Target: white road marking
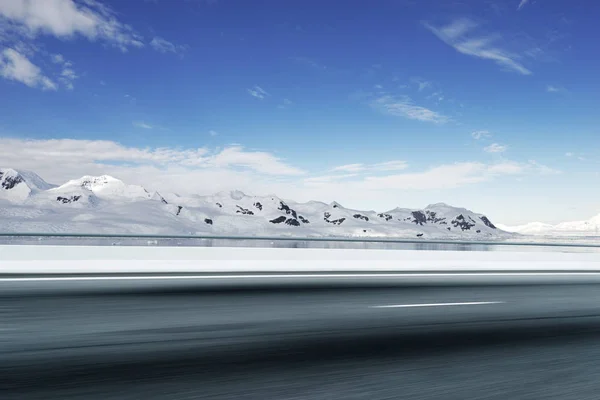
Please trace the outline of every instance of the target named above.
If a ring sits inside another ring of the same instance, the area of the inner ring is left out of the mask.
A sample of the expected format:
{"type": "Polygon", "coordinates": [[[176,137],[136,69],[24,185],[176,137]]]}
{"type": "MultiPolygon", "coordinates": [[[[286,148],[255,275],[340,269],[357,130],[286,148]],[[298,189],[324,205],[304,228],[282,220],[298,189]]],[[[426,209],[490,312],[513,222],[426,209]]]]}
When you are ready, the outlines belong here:
{"type": "Polygon", "coordinates": [[[196,280],[235,279],[275,279],[298,278],[388,278],[393,277],[397,278],[434,277],[479,277],[544,276],[600,276],[600,272],[521,272],[471,273],[409,273],[353,273],[337,274],[333,273],[321,274],[239,274],[233,275],[229,274],[223,275],[163,275],[131,276],[127,275],[121,276],[116,275],[110,276],[62,276],[26,277],[0,278],[0,282],[32,282],[55,281],[99,281],[122,280],[183,280],[187,279],[196,280]]]}
{"type": "Polygon", "coordinates": [[[506,302],[500,301],[488,301],[486,302],[467,302],[445,303],[435,303],[413,304],[386,305],[371,306],[370,308],[405,308],[426,307],[432,307],[455,306],[481,305],[499,304],[503,304],[506,302]]]}

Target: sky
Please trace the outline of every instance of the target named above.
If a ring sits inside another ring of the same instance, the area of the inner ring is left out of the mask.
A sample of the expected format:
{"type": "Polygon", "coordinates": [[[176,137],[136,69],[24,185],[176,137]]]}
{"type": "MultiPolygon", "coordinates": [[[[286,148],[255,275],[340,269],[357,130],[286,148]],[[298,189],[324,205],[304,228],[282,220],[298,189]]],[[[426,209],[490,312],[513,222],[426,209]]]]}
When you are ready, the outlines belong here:
{"type": "Polygon", "coordinates": [[[58,184],[81,176],[108,174],[152,190],[189,194],[210,194],[223,190],[238,189],[254,195],[275,194],[285,199],[336,201],[349,208],[384,211],[397,207],[423,208],[431,203],[444,202],[487,214],[493,221],[510,225],[538,221],[550,223],[586,219],[600,213],[600,77],[598,2],[553,0],[326,0],[125,0],[0,0],[0,166],[34,171],[48,182],[58,184]]]}

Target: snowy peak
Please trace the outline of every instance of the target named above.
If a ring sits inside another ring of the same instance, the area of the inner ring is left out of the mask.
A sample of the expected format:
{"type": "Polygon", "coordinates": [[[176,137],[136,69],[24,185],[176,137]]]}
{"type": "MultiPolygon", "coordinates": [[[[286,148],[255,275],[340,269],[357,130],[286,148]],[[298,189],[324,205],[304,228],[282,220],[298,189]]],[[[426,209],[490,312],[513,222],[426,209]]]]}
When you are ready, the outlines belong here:
{"type": "Polygon", "coordinates": [[[52,188],[52,186],[46,182],[40,177],[34,173],[29,171],[16,170],[11,168],[0,168],[0,199],[7,200],[13,202],[22,202],[28,199],[30,195],[34,194],[38,192],[52,188]]]}
{"type": "Polygon", "coordinates": [[[134,200],[137,199],[149,199],[154,196],[141,186],[135,185],[129,185],[118,179],[108,175],[100,176],[84,176],[78,179],[69,181],[55,190],[68,192],[77,189],[84,189],[89,191],[100,198],[111,199],[117,198],[134,200]]]}

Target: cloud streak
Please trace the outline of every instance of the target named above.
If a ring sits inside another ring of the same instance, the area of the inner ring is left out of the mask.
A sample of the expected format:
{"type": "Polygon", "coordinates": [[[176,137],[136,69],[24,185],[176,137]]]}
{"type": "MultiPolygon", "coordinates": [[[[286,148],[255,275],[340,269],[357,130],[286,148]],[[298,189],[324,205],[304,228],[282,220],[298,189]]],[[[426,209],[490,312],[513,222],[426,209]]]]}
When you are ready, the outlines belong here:
{"type": "Polygon", "coordinates": [[[521,0],[517,8],[517,10],[521,10],[529,1],[530,0],[521,0]]]}
{"type": "Polygon", "coordinates": [[[497,46],[500,35],[485,36],[473,34],[474,29],[478,27],[477,23],[465,18],[455,20],[446,26],[437,27],[425,22],[424,26],[445,43],[453,48],[460,53],[481,59],[493,61],[504,69],[516,72],[525,75],[529,75],[533,73],[519,62],[519,56],[497,46]]]}
{"type": "Polygon", "coordinates": [[[103,165],[124,163],[128,165],[141,166],[150,166],[159,168],[174,167],[193,169],[235,169],[239,168],[265,175],[278,176],[292,176],[305,174],[301,169],[291,166],[269,152],[249,151],[240,146],[230,146],[222,149],[194,148],[184,149],[164,147],[160,148],[141,148],[125,146],[113,141],[103,140],[79,140],[69,139],[29,140],[5,138],[0,138],[0,158],[3,164],[10,166],[14,165],[38,171],[55,169],[55,165],[64,164],[59,161],[67,159],[75,166],[79,165],[83,169],[94,165],[94,170],[103,165]]]}
{"type": "Polygon", "coordinates": [[[156,36],[158,37],[154,37],[150,43],[150,46],[155,50],[161,53],[166,54],[164,53],[182,54],[186,50],[186,46],[181,45],[177,45],[163,38],[156,36]]]}
{"type": "Polygon", "coordinates": [[[491,132],[490,132],[486,130],[479,130],[471,133],[472,138],[476,140],[481,140],[486,138],[490,138],[492,136],[491,132]]]}
{"type": "Polygon", "coordinates": [[[247,92],[252,96],[261,100],[265,98],[265,97],[270,95],[268,93],[258,85],[256,85],[252,88],[247,89],[247,92]]]}
{"type": "Polygon", "coordinates": [[[155,128],[153,126],[142,121],[136,121],[132,123],[134,127],[151,130],[151,129],[155,128]]]}
{"type": "Polygon", "coordinates": [[[494,143],[484,148],[484,151],[488,153],[501,153],[505,152],[508,148],[508,146],[499,144],[498,143],[494,143]]]}
{"type": "Polygon", "coordinates": [[[379,111],[389,115],[397,116],[420,121],[441,124],[449,121],[448,117],[427,108],[413,104],[412,100],[407,96],[398,96],[384,95],[371,101],[371,106],[379,111]]]}

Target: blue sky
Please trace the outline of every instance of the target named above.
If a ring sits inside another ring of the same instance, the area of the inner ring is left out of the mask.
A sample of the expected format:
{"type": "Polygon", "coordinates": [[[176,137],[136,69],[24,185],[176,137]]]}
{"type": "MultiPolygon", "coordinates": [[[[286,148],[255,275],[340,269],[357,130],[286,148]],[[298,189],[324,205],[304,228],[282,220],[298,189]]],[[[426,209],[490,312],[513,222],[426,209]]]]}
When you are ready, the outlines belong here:
{"type": "Polygon", "coordinates": [[[402,0],[354,1],[146,0],[133,1],[67,0],[0,0],[0,158],[2,165],[33,170],[50,182],[59,182],[86,174],[109,173],[125,180],[165,191],[205,193],[236,188],[256,194],[274,193],[298,200],[337,200],[349,207],[384,210],[398,206],[417,207],[440,201],[474,209],[508,225],[536,220],[548,222],[588,218],[600,212],[600,133],[597,107],[600,102],[600,61],[596,40],[600,33],[595,20],[600,4],[557,0],[422,1],[402,0]]]}

